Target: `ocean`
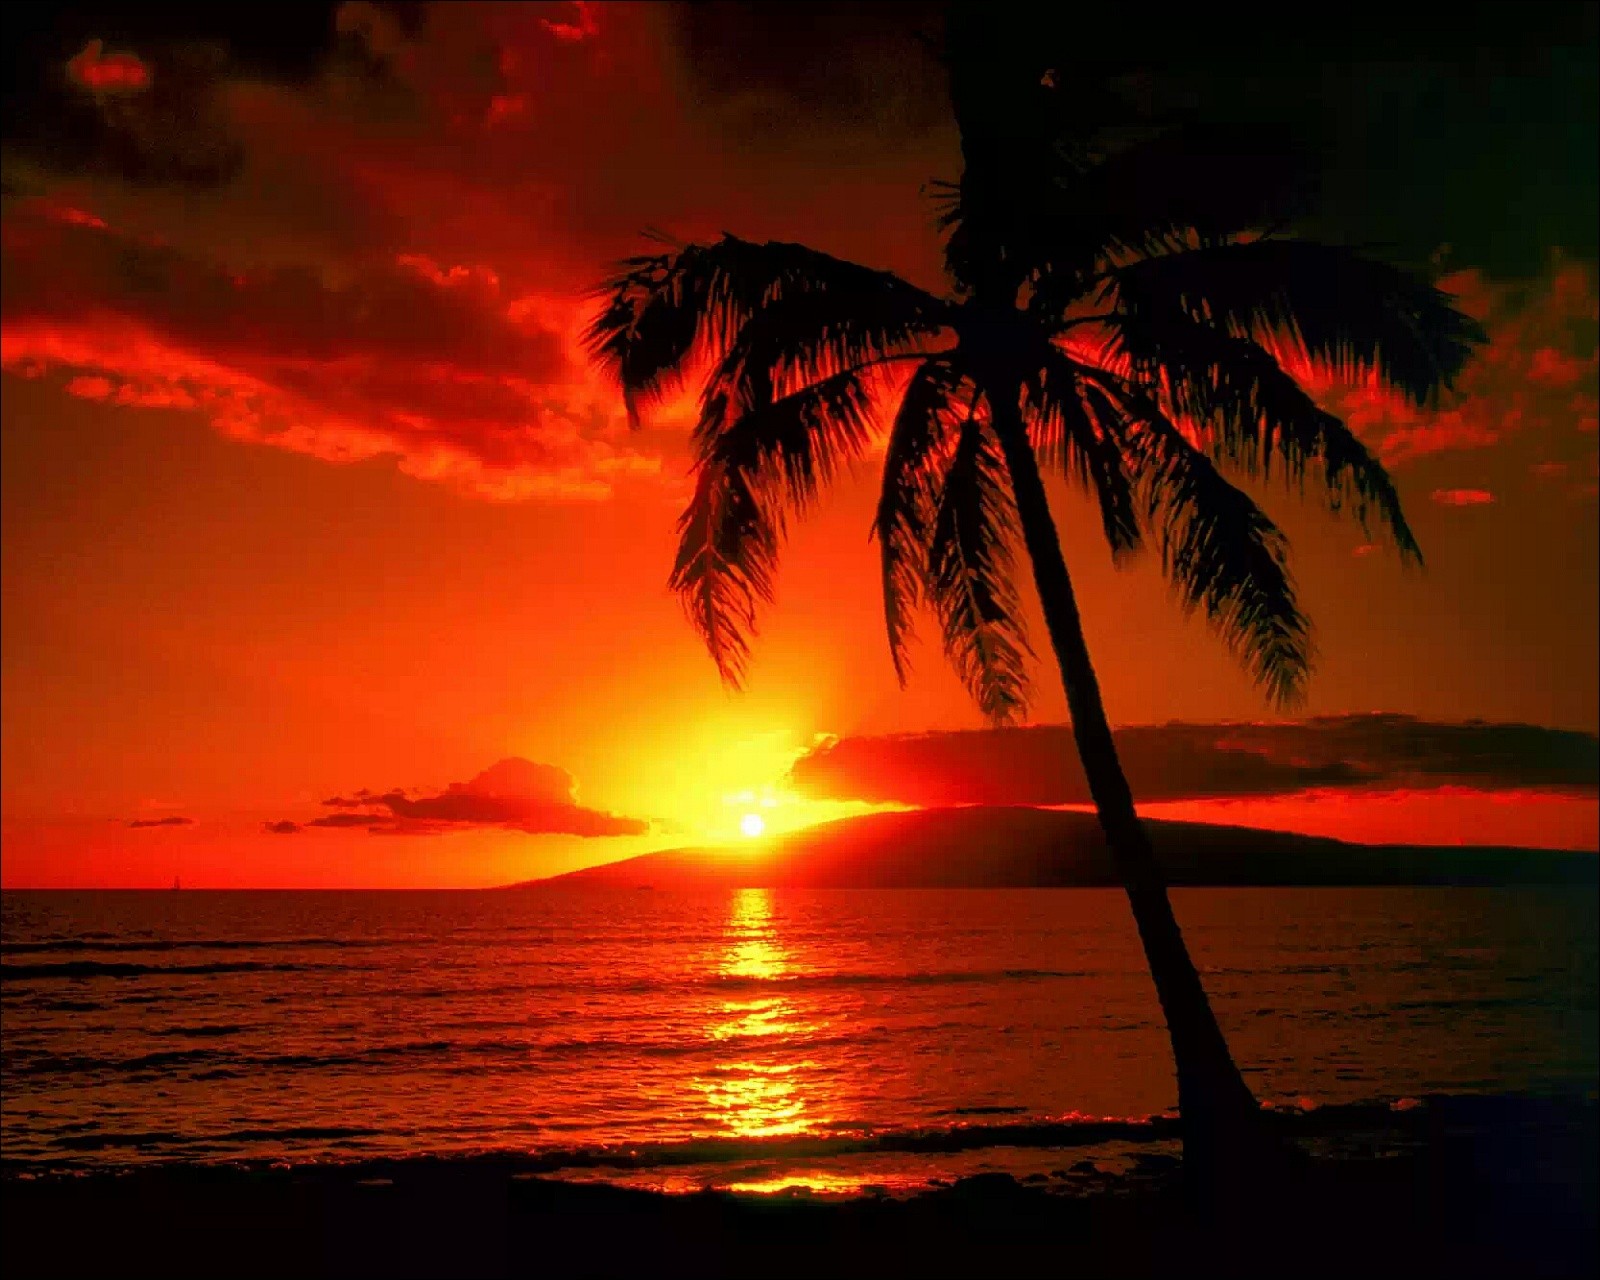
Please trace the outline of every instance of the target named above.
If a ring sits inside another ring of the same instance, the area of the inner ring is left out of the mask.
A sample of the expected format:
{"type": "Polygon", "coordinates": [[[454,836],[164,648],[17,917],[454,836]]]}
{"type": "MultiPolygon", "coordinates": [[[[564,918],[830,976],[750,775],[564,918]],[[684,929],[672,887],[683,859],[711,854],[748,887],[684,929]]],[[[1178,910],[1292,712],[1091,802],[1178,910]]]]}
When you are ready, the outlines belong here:
{"type": "MultiPolygon", "coordinates": [[[[694,892],[553,889],[491,892],[8,892],[3,895],[3,1142],[6,1172],[123,1167],[160,1162],[271,1165],[426,1156],[512,1157],[530,1172],[662,1189],[911,1189],[983,1171],[1058,1183],[1159,1164],[1175,1151],[1175,1084],[1161,1018],[1123,896],[1102,890],[833,891],[761,889],[694,892]]],[[[1173,901],[1224,1028],[1252,1086],[1308,1144],[1367,1151],[1403,1146],[1423,1117],[1476,1100],[1595,1099],[1597,1080],[1597,916],[1589,890],[1383,889],[1180,889],[1173,901]]]]}

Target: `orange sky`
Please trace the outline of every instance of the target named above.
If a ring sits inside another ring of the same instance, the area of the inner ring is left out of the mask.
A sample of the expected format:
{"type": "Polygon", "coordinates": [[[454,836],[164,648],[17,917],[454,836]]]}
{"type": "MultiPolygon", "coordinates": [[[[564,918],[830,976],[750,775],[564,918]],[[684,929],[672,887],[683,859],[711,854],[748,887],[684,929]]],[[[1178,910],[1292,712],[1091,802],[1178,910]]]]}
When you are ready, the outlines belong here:
{"type": "MultiPolygon", "coordinates": [[[[745,693],[726,694],[665,589],[673,523],[685,495],[681,410],[630,436],[615,396],[584,367],[576,342],[587,287],[652,224],[678,233],[795,237],[936,283],[937,241],[917,184],[956,165],[949,129],[893,78],[878,83],[877,115],[787,133],[777,96],[711,91],[691,77],[665,20],[649,6],[529,6],[462,12],[407,34],[373,7],[345,5],[337,21],[382,74],[333,57],[309,81],[281,82],[221,70],[183,83],[197,99],[193,138],[147,128],[147,99],[175,76],[159,48],[102,49],[72,72],[85,103],[150,150],[209,155],[226,138],[241,157],[225,181],[136,183],[102,167],[66,172],[8,159],[3,312],[3,884],[409,885],[498,883],[668,845],[732,838],[745,811],[781,829],[859,810],[859,802],[797,795],[784,776],[816,739],[978,727],[980,720],[930,643],[906,692],[896,686],[882,637],[867,472],[846,482],[794,539],[745,693]],[[508,756],[565,769],[540,805],[624,817],[644,835],[529,834],[536,819],[438,817],[415,797],[484,798],[470,780],[508,756]],[[376,796],[407,788],[407,813],[324,804],[366,788],[376,796]],[[398,825],[305,826],[332,812],[380,814],[398,825]]],[[[1327,393],[1391,463],[1430,568],[1409,575],[1347,528],[1274,493],[1322,654],[1303,715],[1390,711],[1438,721],[1516,721],[1594,733],[1596,713],[1595,270],[1554,247],[1541,275],[1505,281],[1463,262],[1452,281],[1494,337],[1461,405],[1424,418],[1330,387],[1327,393]]],[[[1058,509],[1111,716],[1120,725],[1262,719],[1268,709],[1203,627],[1178,617],[1151,565],[1113,571],[1090,514],[1062,489],[1058,509]]],[[[1150,810],[1380,839],[1596,844],[1594,787],[1492,796],[1489,784],[1409,795],[1161,802],[1150,810]]],[[[1033,721],[1060,722],[1065,702],[1041,670],[1033,721]]]]}

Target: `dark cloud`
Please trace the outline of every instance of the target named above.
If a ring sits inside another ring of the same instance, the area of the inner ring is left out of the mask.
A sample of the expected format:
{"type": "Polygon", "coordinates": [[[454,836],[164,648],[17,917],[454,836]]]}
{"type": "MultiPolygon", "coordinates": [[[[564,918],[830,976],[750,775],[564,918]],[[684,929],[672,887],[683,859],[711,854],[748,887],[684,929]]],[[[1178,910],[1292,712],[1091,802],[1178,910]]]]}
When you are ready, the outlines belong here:
{"type": "Polygon", "coordinates": [[[184,409],[204,415],[224,434],[340,462],[389,454],[409,473],[444,479],[487,497],[600,496],[618,475],[656,470],[601,416],[560,392],[588,376],[568,358],[566,337],[549,327],[536,305],[507,296],[496,273],[486,268],[442,267],[424,255],[407,254],[334,277],[306,266],[233,272],[115,230],[83,210],[36,200],[9,213],[4,232],[4,362],[10,371],[60,375],[69,394],[119,405],[184,409]]]}
{"type": "Polygon", "coordinates": [[[548,381],[564,372],[558,336],[536,325],[511,319],[495,273],[486,269],[447,271],[422,255],[402,255],[387,263],[373,263],[339,281],[307,266],[232,272],[194,259],[171,248],[118,232],[95,219],[57,205],[37,203],[16,209],[7,219],[7,268],[0,297],[8,324],[102,312],[136,318],[160,340],[199,351],[224,363],[263,361],[303,367],[338,362],[420,362],[470,378],[548,381]]]}
{"type": "Polygon", "coordinates": [[[430,794],[397,789],[380,792],[366,789],[322,801],[333,812],[299,823],[288,821],[267,824],[267,830],[287,834],[306,828],[364,828],[376,835],[430,835],[478,827],[511,829],[531,834],[560,834],[595,837],[645,834],[649,823],[584,806],[577,802],[575,780],[564,768],[508,757],[464,783],[452,783],[442,792],[430,794]]]}
{"type": "Polygon", "coordinates": [[[753,4],[711,1],[673,5],[669,35],[679,51],[699,109],[714,111],[733,132],[755,139],[779,136],[813,146],[818,134],[848,132],[863,140],[885,140],[944,126],[948,112],[945,76],[938,60],[945,4],[940,0],[884,0],[867,6],[856,3],[753,4]]]}
{"type": "Polygon", "coordinates": [[[263,823],[263,832],[270,834],[286,835],[298,833],[302,828],[300,824],[291,820],[278,820],[263,823]]]}
{"type": "Polygon", "coordinates": [[[227,127],[219,95],[226,52],[203,43],[187,42],[151,52],[148,43],[138,50],[96,35],[80,39],[70,51],[60,50],[25,82],[8,84],[5,141],[6,186],[32,186],[54,174],[111,176],[139,185],[210,186],[226,182],[240,170],[244,152],[227,127]]]}
{"type": "MultiPolygon", "coordinates": [[[[1149,801],[1282,795],[1321,789],[1394,790],[1459,785],[1488,790],[1536,788],[1591,793],[1600,787],[1600,740],[1591,734],[1514,724],[1432,722],[1395,714],[1316,717],[1299,723],[1175,724],[1124,728],[1116,733],[1119,753],[1136,798],[1149,801]]],[[[927,806],[958,804],[1086,804],[1090,799],[1070,729],[1064,725],[838,739],[821,745],[796,761],[790,781],[798,790],[820,797],[927,806]]]]}
{"type": "Polygon", "coordinates": [[[149,828],[173,827],[193,825],[194,819],[182,816],[170,816],[156,819],[139,819],[128,821],[127,826],[134,829],[149,828]]]}
{"type": "Polygon", "coordinates": [[[302,826],[334,829],[355,828],[368,828],[386,823],[386,819],[378,815],[359,813],[335,813],[317,817],[302,824],[302,826]]]}
{"type": "MultiPolygon", "coordinates": [[[[225,76],[290,85],[306,85],[337,57],[380,72],[382,64],[336,20],[339,3],[297,3],[281,5],[22,5],[9,11],[0,69],[4,95],[4,138],[8,163],[19,159],[43,170],[73,174],[98,171],[139,183],[217,184],[237,175],[243,147],[230,130],[220,98],[225,76]]],[[[415,32],[422,21],[422,6],[414,3],[369,3],[353,6],[402,32],[415,32]]]]}

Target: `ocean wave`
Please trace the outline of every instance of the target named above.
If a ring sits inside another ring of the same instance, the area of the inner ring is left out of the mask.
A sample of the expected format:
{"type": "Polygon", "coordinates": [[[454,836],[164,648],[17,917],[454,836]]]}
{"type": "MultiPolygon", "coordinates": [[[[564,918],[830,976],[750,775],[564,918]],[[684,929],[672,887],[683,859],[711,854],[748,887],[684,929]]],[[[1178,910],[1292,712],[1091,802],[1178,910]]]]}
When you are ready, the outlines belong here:
{"type": "Polygon", "coordinates": [[[448,1041],[420,1041],[391,1045],[379,1045],[348,1053],[325,1053],[247,1054],[224,1049],[202,1048],[160,1051],[128,1057],[41,1054],[30,1058],[17,1053],[6,1057],[6,1073],[19,1076],[58,1074],[111,1073],[138,1073],[163,1068],[199,1066],[230,1069],[229,1076],[244,1074],[253,1069],[311,1069],[355,1065],[370,1065],[389,1059],[440,1056],[463,1048],[448,1041]]]}
{"type": "MultiPolygon", "coordinates": [[[[847,988],[887,986],[911,987],[1044,981],[1097,976],[1097,970],[1013,968],[992,970],[954,970],[905,973],[895,972],[846,971],[826,973],[752,975],[711,973],[680,979],[656,978],[590,982],[586,990],[605,994],[639,995],[670,991],[708,991],[726,994],[753,993],[777,995],[847,988]]],[[[533,983],[511,987],[511,991],[568,990],[569,983],[533,983]]]]}
{"type": "Polygon", "coordinates": [[[777,988],[795,990],[841,986],[906,985],[914,986],[1049,980],[1095,976],[1095,970],[1009,968],[994,970],[956,970],[907,973],[845,972],[801,975],[776,975],[769,977],[749,977],[741,975],[716,976],[705,979],[706,985],[718,988],[777,988]]]}
{"type": "MultiPolygon", "coordinates": [[[[1051,1120],[873,1131],[826,1132],[767,1138],[700,1137],[674,1142],[561,1148],[514,1153],[519,1168],[536,1174],[582,1169],[635,1170],[765,1160],[797,1160],[876,1153],[949,1154],[998,1147],[1048,1148],[1093,1145],[1110,1141],[1153,1142],[1177,1136],[1176,1121],[1168,1116],[1130,1119],[1068,1116],[1051,1120]]],[[[406,1136],[372,1128],[287,1126],[282,1128],[253,1127],[194,1133],[171,1131],[63,1133],[52,1136],[49,1145],[64,1151],[86,1153],[122,1150],[158,1155],[163,1150],[189,1152],[201,1147],[220,1151],[251,1144],[309,1143],[366,1138],[393,1138],[406,1136]]]]}
{"type": "Polygon", "coordinates": [[[141,1150],[164,1147],[202,1148],[217,1149],[223,1146],[249,1142],[327,1141],[380,1136],[382,1131],[369,1128],[338,1126],[298,1126],[278,1129],[252,1128],[234,1130],[219,1134],[196,1135],[171,1132],[68,1134],[56,1137],[53,1144],[68,1150],[87,1152],[134,1148],[141,1150]]]}
{"type": "Polygon", "coordinates": [[[73,938],[0,942],[0,955],[26,955],[56,953],[114,953],[166,952],[180,950],[247,951],[282,949],[360,949],[406,945],[412,939],[346,939],[323,937],[276,939],[101,939],[87,935],[73,938]]]}
{"type": "Polygon", "coordinates": [[[219,1038],[243,1033],[247,1029],[239,1024],[205,1024],[192,1026],[178,1025],[152,1030],[146,1034],[158,1037],[199,1038],[219,1038]]]}
{"type": "MultiPolygon", "coordinates": [[[[686,1040],[678,1042],[646,1043],[621,1039],[599,1038],[549,1042],[527,1046],[529,1053],[542,1057],[578,1057],[611,1053],[631,1054],[643,1058],[665,1058],[705,1056],[722,1057],[727,1054],[730,1042],[737,1042],[741,1037],[734,1035],[725,1040],[686,1040]]],[[[878,1038],[870,1029],[847,1034],[821,1036],[806,1034],[793,1037],[765,1034],[756,1037],[763,1047],[802,1049],[806,1051],[843,1046],[869,1046],[878,1038]]]]}
{"type": "Polygon", "coordinates": [[[7,982],[23,980],[93,978],[124,978],[181,976],[263,972],[294,972],[318,969],[346,969],[350,966],[286,962],[228,961],[165,965],[124,962],[80,961],[47,963],[0,963],[0,980],[7,982]]]}
{"type": "Polygon", "coordinates": [[[825,1132],[766,1138],[697,1137],[686,1141],[552,1149],[523,1156],[528,1172],[557,1172],[580,1169],[636,1170],[735,1163],[760,1160],[781,1162],[878,1153],[951,1154],[1005,1147],[1044,1149],[1081,1147],[1115,1141],[1150,1143],[1178,1137],[1177,1120],[1168,1116],[1122,1118],[1069,1115],[1053,1119],[867,1131],[825,1132]]]}
{"type": "MultiPolygon", "coordinates": [[[[939,1156],[1006,1148],[1041,1150],[1082,1148],[1118,1144],[1146,1146],[1178,1139],[1180,1120],[1171,1113],[1139,1117],[1108,1117],[1069,1113],[1064,1115],[901,1128],[846,1128],[764,1138],[700,1136],[676,1141],[619,1143],[530,1150],[491,1145],[495,1136],[506,1141],[505,1131],[457,1126],[450,1131],[459,1138],[481,1132],[485,1144],[442,1154],[428,1139],[429,1129],[408,1131],[346,1126],[252,1126],[211,1131],[55,1132],[41,1146],[55,1155],[0,1160],[5,1173],[72,1167],[81,1159],[121,1151],[147,1162],[216,1160],[245,1165],[283,1160],[285,1147],[300,1147],[298,1159],[318,1163],[373,1159],[445,1159],[502,1163],[508,1173],[558,1175],[567,1171],[628,1172],[765,1162],[778,1166],[812,1160],[880,1154],[939,1156]],[[396,1152],[407,1141],[415,1148],[406,1156],[396,1152]],[[274,1147],[272,1153],[252,1153],[250,1147],[274,1147]],[[364,1139],[380,1139],[378,1146],[363,1148],[364,1139]]],[[[1366,1135],[1400,1151],[1441,1128],[1505,1131],[1507,1124],[1551,1128],[1593,1122],[1594,1095],[1437,1095],[1310,1107],[1286,1106],[1267,1111],[1268,1121],[1293,1139],[1312,1141],[1332,1135],[1366,1135]]]]}
{"type": "MultiPolygon", "coordinates": [[[[670,991],[794,993],[846,988],[886,986],[936,986],[1048,981],[1098,976],[1098,970],[1014,968],[993,970],[956,970],[906,973],[871,972],[753,975],[712,973],[686,978],[631,978],[587,983],[587,991],[614,995],[642,995],[670,991]]],[[[72,960],[68,961],[0,964],[0,977],[7,981],[62,979],[163,977],[244,973],[323,971],[369,974],[382,967],[329,962],[248,960],[163,964],[123,961],[72,960]]],[[[397,987],[393,994],[416,998],[447,998],[463,994],[482,996],[571,990],[571,980],[500,984],[488,988],[436,987],[415,991],[397,987]]],[[[462,972],[480,972],[476,965],[462,965],[462,972]]],[[[433,965],[433,973],[450,966],[433,965]]]]}
{"type": "Polygon", "coordinates": [[[158,1051],[126,1058],[105,1058],[86,1055],[65,1055],[41,1054],[31,1057],[18,1052],[7,1053],[5,1061],[6,1074],[18,1076],[49,1074],[66,1074],[110,1070],[137,1072],[178,1067],[212,1058],[213,1051],[204,1049],[158,1051]]]}
{"type": "MultiPolygon", "coordinates": [[[[624,1054],[643,1059],[726,1055],[729,1042],[698,1039],[656,1043],[598,1037],[549,1041],[495,1039],[476,1041],[430,1040],[368,1046],[346,1051],[262,1054],[219,1047],[163,1050],[126,1057],[10,1051],[5,1055],[4,1068],[7,1076],[26,1077],[61,1075],[144,1073],[163,1069],[189,1073],[189,1079],[235,1079],[267,1071],[325,1070],[354,1067],[397,1070],[425,1066],[432,1071],[475,1072],[492,1062],[503,1069],[520,1064],[533,1065],[558,1059],[624,1054]]],[[[874,1036],[861,1034],[801,1037],[805,1051],[871,1042],[874,1036]]],[[[170,1028],[150,1034],[161,1036],[219,1037],[242,1030],[235,1028],[170,1028]]],[[[786,1037],[763,1036],[763,1047],[786,1037]]]]}

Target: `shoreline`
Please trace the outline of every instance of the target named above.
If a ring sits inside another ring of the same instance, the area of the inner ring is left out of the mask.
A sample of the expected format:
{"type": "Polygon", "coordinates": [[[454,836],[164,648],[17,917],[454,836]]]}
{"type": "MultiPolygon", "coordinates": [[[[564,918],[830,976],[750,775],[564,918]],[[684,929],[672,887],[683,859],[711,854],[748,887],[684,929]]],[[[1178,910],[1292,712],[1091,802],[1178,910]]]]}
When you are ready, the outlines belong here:
{"type": "MultiPolygon", "coordinates": [[[[1089,1114],[1029,1115],[1020,1108],[991,1107],[946,1114],[947,1124],[811,1130],[754,1137],[712,1133],[665,1141],[629,1137],[605,1145],[437,1147],[408,1150],[364,1144],[383,1131],[353,1125],[249,1131],[256,1150],[226,1151],[228,1137],[102,1130],[99,1122],[83,1123],[53,1141],[65,1151],[19,1155],[29,1144],[21,1134],[0,1157],[0,1184],[49,1178],[115,1177],[175,1170],[257,1173],[435,1165],[496,1167],[510,1177],[538,1177],[675,1193],[708,1189],[740,1191],[753,1174],[770,1190],[781,1176],[826,1168],[842,1175],[827,1192],[913,1194],[975,1174],[1006,1173],[1027,1184],[1047,1182],[1053,1195],[1097,1189],[1107,1177],[1141,1180],[1174,1164],[1182,1133],[1176,1111],[1121,1117],[1089,1114]]],[[[1313,1157],[1337,1161],[1400,1157],[1427,1151],[1441,1142],[1517,1136],[1524,1162],[1571,1130],[1595,1131],[1600,1099],[1595,1090],[1570,1088],[1504,1093],[1437,1093],[1342,1102],[1262,1100],[1265,1123],[1313,1157]]]]}
{"type": "Polygon", "coordinates": [[[0,1181],[0,1262],[7,1277],[128,1276],[384,1276],[649,1275],[683,1277],[1037,1275],[1043,1269],[1127,1276],[1588,1276],[1595,1268],[1596,1110],[1590,1105],[1534,1132],[1511,1122],[1492,1129],[1438,1130],[1413,1154],[1373,1158],[1314,1158],[1302,1174],[1254,1198],[1232,1221],[1209,1225],[1191,1215],[1176,1170],[1106,1178],[1081,1194],[1059,1194],[991,1172],[908,1196],[662,1192],[553,1178],[512,1157],[412,1158],[268,1168],[166,1164],[117,1173],[22,1175],[10,1169],[0,1181]]]}

